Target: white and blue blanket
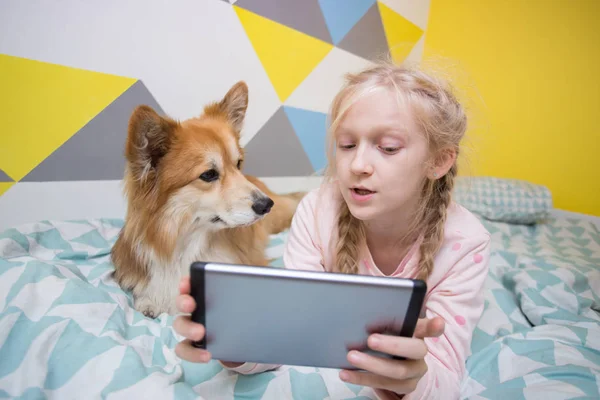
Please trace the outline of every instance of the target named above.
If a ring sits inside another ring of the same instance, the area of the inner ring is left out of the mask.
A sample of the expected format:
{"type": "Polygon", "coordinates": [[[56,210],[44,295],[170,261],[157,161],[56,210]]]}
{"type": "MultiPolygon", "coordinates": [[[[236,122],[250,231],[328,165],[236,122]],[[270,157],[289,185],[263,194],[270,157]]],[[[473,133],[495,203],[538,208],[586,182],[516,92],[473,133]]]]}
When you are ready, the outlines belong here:
{"type": "MultiPolygon", "coordinates": [[[[152,321],[132,308],[131,296],[119,288],[111,278],[110,249],[123,222],[119,220],[87,220],[68,222],[42,222],[0,232],[0,398],[48,399],[198,399],[367,399],[375,397],[370,389],[342,383],[334,370],[300,367],[283,367],[273,372],[244,376],[222,369],[215,361],[205,365],[188,363],[177,358],[173,350],[179,339],[172,330],[173,318],[163,315],[152,321]]],[[[473,353],[467,363],[468,374],[462,385],[463,398],[486,399],[600,399],[600,233],[594,225],[582,220],[553,218],[546,223],[530,226],[483,221],[492,234],[494,246],[488,281],[484,314],[475,332],[472,347],[473,353]]],[[[273,265],[280,266],[286,233],[272,238],[269,254],[274,258],[273,265]]]]}

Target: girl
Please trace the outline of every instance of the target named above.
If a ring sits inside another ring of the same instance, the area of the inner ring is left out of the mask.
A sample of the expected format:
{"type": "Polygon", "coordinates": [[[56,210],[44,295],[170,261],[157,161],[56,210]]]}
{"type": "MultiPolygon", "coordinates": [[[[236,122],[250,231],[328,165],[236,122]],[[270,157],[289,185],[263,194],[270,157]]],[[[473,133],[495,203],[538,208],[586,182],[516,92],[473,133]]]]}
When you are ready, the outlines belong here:
{"type": "MultiPolygon", "coordinates": [[[[483,291],[490,251],[490,235],[471,213],[450,200],[457,169],[456,163],[460,143],[467,126],[464,110],[446,84],[422,72],[384,63],[347,77],[346,83],[333,101],[328,142],[329,165],[323,185],[306,195],[293,218],[284,255],[284,263],[287,268],[424,279],[428,285],[424,309],[413,339],[372,334],[367,345],[373,349],[405,357],[403,361],[386,360],[352,350],[348,355],[349,362],[367,372],[340,371],[340,378],[347,382],[372,387],[380,398],[458,398],[473,331],[483,310],[483,291]]],[[[190,346],[190,340],[200,340],[204,334],[203,327],[190,321],[189,317],[179,316],[174,323],[175,331],[189,339],[179,344],[176,351],[180,357],[191,361],[208,362],[210,354],[190,346]]],[[[182,313],[191,313],[196,305],[189,294],[189,281],[184,278],[177,303],[182,313]]],[[[225,367],[243,374],[257,373],[278,367],[269,365],[222,363],[225,367]]]]}

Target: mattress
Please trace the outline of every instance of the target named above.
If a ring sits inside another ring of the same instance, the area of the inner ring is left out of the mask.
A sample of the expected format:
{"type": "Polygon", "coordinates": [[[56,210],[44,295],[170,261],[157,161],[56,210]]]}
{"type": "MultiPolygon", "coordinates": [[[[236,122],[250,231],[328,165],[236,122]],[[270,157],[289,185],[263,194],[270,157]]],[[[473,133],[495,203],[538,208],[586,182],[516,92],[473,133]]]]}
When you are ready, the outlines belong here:
{"type": "MultiPolygon", "coordinates": [[[[179,338],[172,329],[173,316],[163,315],[152,321],[133,309],[131,296],[119,288],[111,278],[110,249],[122,225],[122,220],[93,219],[76,221],[44,221],[0,232],[0,398],[87,398],[128,399],[137,398],[187,399],[375,399],[372,389],[343,383],[335,370],[304,367],[285,366],[275,371],[249,376],[240,375],[221,368],[218,363],[194,364],[178,359],[173,350],[179,338]]],[[[493,236],[493,249],[486,291],[485,310],[474,334],[471,356],[467,360],[467,373],[461,387],[462,398],[485,399],[541,399],[600,398],[600,231],[590,222],[579,218],[553,217],[543,224],[521,225],[483,221],[493,236]]],[[[272,236],[268,252],[274,266],[279,267],[287,233],[272,236]]]]}

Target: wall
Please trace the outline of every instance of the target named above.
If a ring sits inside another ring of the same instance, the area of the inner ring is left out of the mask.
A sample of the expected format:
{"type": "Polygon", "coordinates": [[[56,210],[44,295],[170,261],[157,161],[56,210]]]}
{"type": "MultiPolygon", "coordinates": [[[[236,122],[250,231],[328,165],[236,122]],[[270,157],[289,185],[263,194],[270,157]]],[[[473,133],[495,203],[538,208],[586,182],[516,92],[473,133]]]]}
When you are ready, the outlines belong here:
{"type": "Polygon", "coordinates": [[[437,65],[447,57],[452,64],[451,72],[460,84],[469,88],[468,97],[474,107],[475,125],[470,132],[472,139],[469,143],[473,148],[469,169],[472,174],[524,179],[548,186],[552,192],[556,208],[600,216],[600,168],[597,160],[600,153],[600,131],[596,120],[600,105],[600,77],[598,73],[600,62],[600,2],[594,0],[562,1],[526,1],[432,0],[425,44],[425,58],[437,65]]]}
{"type": "Polygon", "coordinates": [[[237,80],[246,80],[250,90],[250,103],[242,141],[247,151],[245,172],[264,177],[274,190],[282,191],[313,187],[324,164],[325,114],[345,72],[363,68],[374,58],[391,51],[397,60],[419,60],[422,54],[429,1],[395,0],[242,0],[236,1],[210,0],[129,0],[83,1],[5,0],[0,5],[0,159],[0,229],[42,219],[69,219],[123,216],[125,208],[120,185],[124,164],[122,155],[128,117],[136,104],[145,103],[180,120],[199,114],[207,102],[220,99],[237,80]]]}

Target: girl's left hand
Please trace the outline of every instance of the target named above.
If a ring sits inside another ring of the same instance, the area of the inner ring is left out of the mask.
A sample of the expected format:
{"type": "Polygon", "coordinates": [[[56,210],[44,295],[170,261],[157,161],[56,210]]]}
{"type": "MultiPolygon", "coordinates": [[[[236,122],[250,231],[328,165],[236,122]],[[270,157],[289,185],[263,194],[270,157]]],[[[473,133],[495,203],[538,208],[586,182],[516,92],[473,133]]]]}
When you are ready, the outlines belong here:
{"type": "Polygon", "coordinates": [[[369,387],[391,391],[398,394],[406,394],[415,390],[419,381],[427,371],[427,365],[424,358],[428,350],[422,338],[429,337],[438,337],[443,333],[445,325],[443,318],[437,317],[433,319],[419,319],[416,329],[412,338],[376,334],[370,336],[368,342],[368,348],[384,353],[403,357],[407,360],[394,360],[374,356],[357,351],[350,351],[347,358],[351,364],[365,371],[352,371],[344,370],[340,372],[340,378],[346,382],[369,387]]]}

